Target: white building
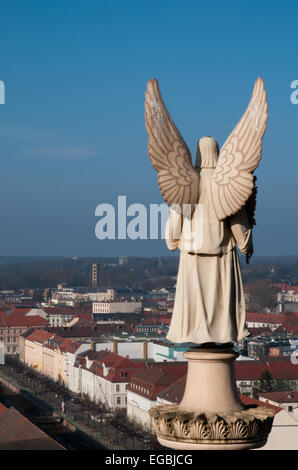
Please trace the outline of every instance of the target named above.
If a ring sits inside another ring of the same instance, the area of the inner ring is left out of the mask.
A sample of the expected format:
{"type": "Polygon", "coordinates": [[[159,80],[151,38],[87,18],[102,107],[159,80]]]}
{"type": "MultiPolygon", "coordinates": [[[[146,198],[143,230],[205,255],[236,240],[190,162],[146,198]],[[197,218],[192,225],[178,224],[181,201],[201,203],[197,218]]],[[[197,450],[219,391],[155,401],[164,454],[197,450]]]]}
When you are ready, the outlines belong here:
{"type": "Polygon", "coordinates": [[[272,429],[270,433],[266,444],[261,448],[255,450],[298,450],[298,410],[297,408],[290,412],[283,409],[277,412],[274,418],[272,429]]]}
{"type": "Polygon", "coordinates": [[[99,302],[103,302],[114,301],[114,300],[116,296],[116,291],[113,289],[106,289],[106,291],[98,292],[97,291],[92,299],[90,297],[90,300],[93,300],[99,302]]]}
{"type": "Polygon", "coordinates": [[[141,312],[142,308],[142,302],[124,302],[110,301],[106,302],[93,302],[92,306],[92,310],[93,314],[100,314],[121,313],[125,313],[127,314],[132,313],[136,313],[141,312]]]}
{"type": "Polygon", "coordinates": [[[154,342],[147,342],[148,359],[149,358],[157,362],[165,360],[171,362],[180,361],[186,361],[183,353],[189,349],[188,347],[175,345],[170,343],[154,341],[154,342]]]}
{"type": "Polygon", "coordinates": [[[167,387],[177,382],[179,375],[183,377],[187,371],[187,363],[179,364],[175,364],[161,363],[156,365],[152,365],[148,368],[137,372],[131,379],[127,388],[127,416],[128,420],[139,425],[145,430],[151,432],[152,430],[149,412],[151,408],[159,405],[158,394],[167,387]]]}
{"type": "Polygon", "coordinates": [[[51,292],[51,304],[56,305],[61,305],[74,306],[74,294],[75,288],[69,287],[65,287],[61,284],[59,284],[57,290],[51,292]]]}
{"type": "Polygon", "coordinates": [[[68,386],[73,392],[85,394],[93,401],[104,403],[107,407],[112,409],[119,408],[125,408],[127,403],[127,395],[126,388],[132,374],[145,366],[134,362],[129,359],[107,351],[102,351],[98,352],[92,351],[78,356],[74,361],[69,361],[69,379],[68,386]]]}
{"type": "Polygon", "coordinates": [[[293,412],[295,408],[297,411],[298,403],[298,392],[291,390],[289,391],[263,392],[258,394],[258,399],[266,404],[269,404],[283,409],[289,412],[293,412]]]}
{"type": "MultiPolygon", "coordinates": [[[[48,320],[51,327],[58,327],[71,326],[73,321],[75,317],[74,313],[66,312],[58,312],[55,310],[56,311],[50,312],[48,309],[47,314],[47,320],[48,320]]],[[[75,320],[78,321],[78,318],[75,320]]]]}

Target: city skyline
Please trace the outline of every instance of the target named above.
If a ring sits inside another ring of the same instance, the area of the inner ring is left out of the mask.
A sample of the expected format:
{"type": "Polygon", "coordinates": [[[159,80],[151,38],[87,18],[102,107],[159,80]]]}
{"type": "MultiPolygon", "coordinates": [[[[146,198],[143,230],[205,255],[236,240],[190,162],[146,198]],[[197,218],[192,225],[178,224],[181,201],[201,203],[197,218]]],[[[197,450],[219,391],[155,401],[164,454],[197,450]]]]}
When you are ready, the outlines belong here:
{"type": "Polygon", "coordinates": [[[297,165],[295,157],[297,153],[296,129],[298,108],[295,104],[295,81],[298,77],[295,53],[297,49],[296,19],[298,7],[294,2],[270,2],[270,6],[254,2],[229,2],[228,6],[217,1],[208,4],[192,1],[136,2],[44,1],[41,6],[30,0],[25,4],[17,1],[1,5],[1,63],[0,81],[5,84],[5,104],[0,106],[0,134],[2,162],[1,206],[2,222],[0,256],[170,256],[164,240],[99,240],[95,234],[97,205],[105,203],[117,206],[118,196],[126,195],[128,206],[137,203],[146,206],[163,203],[157,183],[157,176],[147,156],[147,137],[144,118],[144,96],[147,81],[154,77],[158,79],[165,102],[174,120],[190,149],[194,160],[197,140],[204,135],[212,135],[222,145],[247,106],[254,82],[259,75],[264,79],[269,105],[269,120],[263,146],[263,156],[257,172],[258,198],[254,236],[255,254],[259,256],[284,255],[297,255],[296,241],[298,234],[294,202],[298,195],[296,179],[297,165]]]}

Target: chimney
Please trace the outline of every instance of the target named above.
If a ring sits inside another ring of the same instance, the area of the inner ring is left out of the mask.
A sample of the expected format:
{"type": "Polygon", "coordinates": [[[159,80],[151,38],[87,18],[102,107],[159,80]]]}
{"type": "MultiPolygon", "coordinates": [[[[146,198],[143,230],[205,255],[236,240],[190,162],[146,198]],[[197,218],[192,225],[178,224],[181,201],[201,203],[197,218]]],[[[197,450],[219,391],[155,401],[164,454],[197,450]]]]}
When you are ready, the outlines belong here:
{"type": "Polygon", "coordinates": [[[143,359],[146,360],[147,360],[147,341],[143,341],[143,359]]]}
{"type": "Polygon", "coordinates": [[[117,354],[117,341],[113,341],[113,353],[117,354]]]}

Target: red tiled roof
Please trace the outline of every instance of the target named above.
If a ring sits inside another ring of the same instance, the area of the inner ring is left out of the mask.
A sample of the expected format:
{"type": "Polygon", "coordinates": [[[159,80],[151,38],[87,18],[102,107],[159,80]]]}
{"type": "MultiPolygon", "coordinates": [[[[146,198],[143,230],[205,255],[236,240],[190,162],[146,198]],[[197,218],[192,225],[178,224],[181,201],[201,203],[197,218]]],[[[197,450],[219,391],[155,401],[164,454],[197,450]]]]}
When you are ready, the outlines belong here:
{"type": "Polygon", "coordinates": [[[263,322],[276,324],[280,324],[284,322],[285,320],[285,315],[283,314],[278,314],[258,313],[246,312],[246,322],[263,322]]]}
{"type": "Polygon", "coordinates": [[[284,292],[293,291],[296,295],[298,292],[298,286],[294,286],[282,283],[274,283],[273,286],[274,287],[278,288],[281,291],[286,291],[284,292]]]}
{"type": "Polygon", "coordinates": [[[128,358],[119,355],[114,353],[110,353],[104,357],[101,362],[105,363],[106,367],[128,369],[136,369],[145,367],[141,363],[137,363],[128,358]]]}
{"type": "Polygon", "coordinates": [[[26,337],[26,339],[33,342],[37,342],[43,344],[51,338],[53,337],[53,334],[46,331],[35,329],[31,334],[26,337]]]}
{"type": "Polygon", "coordinates": [[[14,315],[10,315],[5,317],[4,316],[0,317],[0,328],[11,327],[16,326],[23,327],[30,327],[34,326],[39,327],[45,327],[49,325],[48,321],[43,318],[39,316],[32,316],[14,315]]]}
{"type": "Polygon", "coordinates": [[[49,340],[44,346],[54,350],[54,349],[59,348],[64,344],[62,343],[66,340],[64,338],[57,335],[53,335],[49,340]]]}
{"type": "Polygon", "coordinates": [[[81,327],[91,327],[96,325],[95,321],[94,321],[92,313],[89,313],[85,314],[76,314],[72,317],[78,319],[78,320],[75,324],[76,328],[81,327]]]}
{"type": "MultiPolygon", "coordinates": [[[[0,415],[0,441],[3,450],[5,448],[3,444],[13,445],[11,444],[27,441],[27,448],[29,448],[31,443],[38,442],[43,444],[42,447],[46,450],[47,448],[55,450],[64,449],[62,446],[51,438],[17,410],[11,406],[10,408],[0,415]]],[[[22,449],[26,449],[26,445],[24,445],[22,449]]]]}
{"type": "Polygon", "coordinates": [[[259,397],[261,397],[275,402],[282,403],[298,403],[298,391],[277,391],[275,392],[269,392],[259,393],[259,397]]]}
{"type": "Polygon", "coordinates": [[[28,314],[32,309],[33,308],[14,308],[10,314],[10,315],[17,316],[15,315],[20,315],[24,316],[28,314]]]}
{"type": "Polygon", "coordinates": [[[282,410],[282,408],[269,404],[263,402],[259,400],[245,396],[240,394],[239,396],[242,402],[245,406],[256,405],[266,407],[273,409],[277,413],[282,410]]]}
{"type": "Polygon", "coordinates": [[[185,375],[187,371],[188,366],[186,361],[178,362],[166,361],[162,361],[164,362],[154,362],[150,364],[150,367],[155,367],[171,373],[177,377],[181,377],[185,375]]]}
{"type": "Polygon", "coordinates": [[[80,319],[85,319],[91,321],[93,321],[93,314],[91,313],[79,313],[74,315],[80,319]]]}
{"type": "Polygon", "coordinates": [[[37,329],[27,336],[26,339],[33,342],[37,342],[42,344],[46,347],[53,350],[59,348],[61,352],[67,353],[68,352],[73,353],[77,351],[81,344],[71,339],[66,339],[60,336],[54,334],[50,332],[37,329]]]}
{"type": "Polygon", "coordinates": [[[180,403],[183,397],[185,389],[187,375],[183,375],[185,376],[178,378],[174,383],[163,389],[161,393],[158,394],[158,396],[172,403],[180,403]]]}
{"type": "Polygon", "coordinates": [[[235,362],[235,374],[237,380],[255,380],[259,379],[262,373],[266,370],[269,372],[274,379],[287,379],[298,380],[298,367],[294,364],[289,361],[271,361],[266,363],[262,362],[254,361],[248,361],[242,360],[235,362]]]}
{"type": "Polygon", "coordinates": [[[129,382],[131,375],[135,373],[139,369],[145,366],[141,363],[137,363],[127,358],[118,355],[113,353],[107,353],[102,359],[98,360],[94,360],[90,369],[94,373],[99,376],[102,377],[111,382],[129,382]],[[104,375],[104,365],[108,371],[107,375],[104,375]]]}
{"type": "Polygon", "coordinates": [[[44,307],[43,310],[48,314],[75,314],[76,312],[76,308],[74,307],[68,306],[64,306],[58,307],[54,306],[52,307],[44,307]]]}
{"type": "MultiPolygon", "coordinates": [[[[164,399],[172,403],[180,403],[183,397],[185,389],[186,380],[187,376],[185,375],[176,381],[168,387],[165,388],[162,392],[158,394],[159,397],[164,399]]],[[[239,396],[242,403],[246,406],[256,405],[261,406],[265,406],[274,409],[277,413],[283,409],[280,407],[268,404],[256,399],[245,396],[240,394],[239,396]]]]}
{"type": "Polygon", "coordinates": [[[277,332],[284,332],[288,334],[294,335],[298,335],[298,324],[283,324],[285,325],[281,325],[274,331],[277,332]]]}
{"type": "Polygon", "coordinates": [[[107,355],[111,353],[111,351],[106,349],[106,350],[95,351],[90,349],[84,351],[79,354],[78,359],[79,357],[86,358],[86,357],[90,360],[95,360],[99,361],[105,357],[107,355]]]}
{"type": "Polygon", "coordinates": [[[298,314],[296,313],[292,313],[292,312],[290,313],[285,313],[284,316],[284,323],[282,324],[298,324],[298,314]]]}
{"type": "Polygon", "coordinates": [[[73,340],[69,339],[64,339],[63,343],[59,346],[60,351],[61,351],[65,353],[69,352],[70,353],[74,353],[80,348],[81,344],[73,340]]]}
{"type": "Polygon", "coordinates": [[[156,396],[165,388],[177,381],[177,376],[173,373],[163,369],[151,366],[144,370],[136,372],[131,378],[131,380],[127,388],[131,391],[147,398],[151,400],[156,400],[156,396]]]}

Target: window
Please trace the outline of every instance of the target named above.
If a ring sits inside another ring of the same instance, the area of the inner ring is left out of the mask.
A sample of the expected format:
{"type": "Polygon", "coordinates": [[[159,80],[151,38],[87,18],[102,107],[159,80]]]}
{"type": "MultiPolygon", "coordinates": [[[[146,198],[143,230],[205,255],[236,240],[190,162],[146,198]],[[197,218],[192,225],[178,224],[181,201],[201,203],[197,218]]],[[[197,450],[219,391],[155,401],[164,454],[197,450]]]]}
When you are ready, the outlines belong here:
{"type": "Polygon", "coordinates": [[[116,392],[119,392],[120,390],[120,385],[117,384],[116,387],[116,392]]]}
{"type": "Polygon", "coordinates": [[[120,405],[121,403],[121,397],[117,397],[117,404],[120,405]]]}

